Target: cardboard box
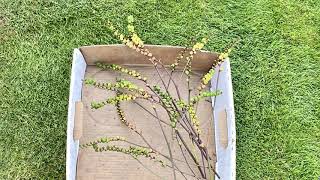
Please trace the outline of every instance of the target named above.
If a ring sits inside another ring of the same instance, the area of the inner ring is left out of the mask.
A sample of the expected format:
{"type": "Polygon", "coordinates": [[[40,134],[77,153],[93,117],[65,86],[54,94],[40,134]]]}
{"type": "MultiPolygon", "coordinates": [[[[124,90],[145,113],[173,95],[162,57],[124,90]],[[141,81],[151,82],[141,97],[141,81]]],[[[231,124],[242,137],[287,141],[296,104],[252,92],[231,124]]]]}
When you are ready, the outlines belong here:
{"type": "MultiPolygon", "coordinates": [[[[138,144],[142,142],[140,137],[131,132],[128,128],[122,125],[118,118],[114,107],[108,106],[98,110],[94,110],[90,109],[90,101],[101,101],[111,96],[115,96],[113,92],[108,92],[83,85],[83,80],[89,77],[95,79],[100,82],[113,82],[118,78],[129,79],[142,86],[142,84],[129,77],[122,74],[110,71],[102,71],[93,65],[96,61],[120,65],[135,69],[152,81],[151,84],[160,84],[156,72],[146,57],[123,45],[101,45],[83,47],[74,50],[72,66],[69,103],[68,116],[66,177],[70,179],[160,179],[149,171],[156,172],[164,178],[172,177],[172,170],[169,168],[164,168],[149,159],[141,159],[141,161],[147,168],[142,166],[134,159],[127,155],[114,152],[109,152],[97,153],[89,149],[83,149],[79,150],[79,144],[89,142],[101,137],[123,136],[138,144]]],[[[215,168],[222,179],[235,179],[235,147],[235,122],[232,91],[231,76],[229,60],[226,60],[221,66],[217,67],[216,72],[211,81],[211,90],[221,90],[222,94],[212,99],[212,102],[203,102],[199,104],[197,115],[200,120],[203,131],[202,137],[205,141],[211,154],[215,152],[215,168]]],[[[159,126],[152,115],[143,110],[140,106],[150,110],[150,105],[146,102],[141,101],[139,105],[132,103],[124,103],[123,108],[128,119],[132,122],[134,122],[136,127],[141,130],[155,148],[168,155],[167,148],[160,130],[159,126]]],[[[204,73],[212,66],[212,60],[217,59],[217,54],[208,52],[200,52],[195,55],[192,66],[195,74],[190,82],[193,87],[197,87],[201,76],[204,73]]],[[[147,48],[166,65],[171,64],[183,47],[146,45],[147,48]]],[[[185,78],[178,73],[173,76],[179,88],[181,88],[181,97],[187,98],[185,78]]],[[[182,159],[179,146],[171,140],[174,157],[177,159],[182,159]]],[[[159,108],[159,118],[167,119],[164,111],[159,108]]],[[[186,165],[178,162],[179,167],[184,171],[188,170],[186,165]]],[[[170,136],[170,128],[166,128],[165,133],[170,136]]],[[[174,93],[174,87],[170,86],[169,91],[174,93]]],[[[177,173],[178,180],[183,177],[177,173]]],[[[163,79],[169,79],[165,75],[163,79]]],[[[183,62],[180,67],[183,67],[183,62]]]]}

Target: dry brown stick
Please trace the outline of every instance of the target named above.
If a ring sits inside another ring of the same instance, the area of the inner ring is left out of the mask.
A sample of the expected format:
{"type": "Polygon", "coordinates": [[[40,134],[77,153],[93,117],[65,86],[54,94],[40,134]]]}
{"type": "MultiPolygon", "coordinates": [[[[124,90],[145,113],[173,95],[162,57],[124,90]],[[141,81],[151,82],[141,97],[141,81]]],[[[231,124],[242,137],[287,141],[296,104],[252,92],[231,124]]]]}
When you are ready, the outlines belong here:
{"type": "MultiPolygon", "coordinates": [[[[187,122],[189,122],[189,124],[192,130],[189,129],[189,131],[187,131],[190,135],[191,134],[195,133],[195,129],[193,127],[190,123],[190,121],[187,120],[187,122]],[[193,132],[193,133],[190,132],[194,131],[193,132]]],[[[150,87],[150,85],[145,82],[147,86],[153,93],[157,95],[160,101],[162,101],[161,97],[150,87]]],[[[175,102],[173,100],[172,102],[173,104],[176,109],[176,110],[179,114],[181,118],[183,118],[180,111],[175,102]]],[[[162,81],[164,85],[164,82],[159,72],[160,71],[157,71],[159,76],[162,80],[162,81]]],[[[164,107],[164,108],[166,111],[168,110],[164,107]]],[[[166,92],[170,95],[168,91],[166,92]]],[[[186,115],[184,118],[187,118],[186,115]]],[[[186,121],[185,124],[187,125],[186,121]]],[[[183,126],[182,123],[181,125],[183,126]]],[[[186,130],[186,128],[184,129],[186,130]]],[[[174,84],[174,81],[173,82],[174,84]]]]}
{"type": "MultiPolygon", "coordinates": [[[[97,144],[92,144],[92,148],[93,147],[95,151],[101,152],[107,150],[108,148],[109,147],[114,147],[116,146],[107,146],[109,145],[99,148],[97,145],[99,144],[95,143],[97,144]]],[[[173,166],[173,167],[162,163],[162,166],[165,166],[171,168],[177,168],[174,170],[176,170],[181,173],[182,176],[187,180],[187,177],[186,179],[185,175],[194,176],[180,170],[177,166],[173,166]]],[[[157,160],[155,156],[149,154],[147,155],[143,155],[144,157],[149,158],[153,160],[156,160],[156,162],[162,162],[159,160],[157,160]]],[[[126,152],[114,150],[117,152],[119,152],[127,154],[132,156],[132,154],[126,152]]],[[[118,149],[124,149],[122,148],[118,146],[117,145],[118,149]]],[[[152,152],[150,153],[154,153],[156,152],[152,152]]],[[[111,151],[113,151],[112,149],[111,151]]],[[[136,157],[135,159],[137,159],[136,157]]]]}
{"type": "MultiPolygon", "coordinates": [[[[187,49],[187,47],[186,47],[182,50],[180,57],[177,57],[177,59],[176,63],[179,64],[181,60],[182,60],[185,53],[187,49]]],[[[167,84],[166,89],[168,89],[170,85],[173,73],[175,70],[175,68],[173,68],[170,73],[170,76],[168,82],[168,86],[167,84]]]]}
{"type": "Polygon", "coordinates": [[[188,49],[188,45],[189,47],[190,45],[195,43],[195,39],[191,39],[190,42],[188,42],[185,46],[185,48],[180,52],[182,53],[179,53],[177,58],[175,59],[177,60],[176,63],[177,63],[171,71],[170,74],[172,76],[170,76],[168,84],[166,88],[168,89],[170,85],[172,77],[173,72],[176,70],[176,66],[179,65],[180,61],[184,58],[184,55],[188,49]],[[180,58],[179,56],[180,54],[180,58]]]}
{"type": "MultiPolygon", "coordinates": [[[[136,101],[134,101],[136,104],[146,111],[151,115],[156,118],[157,118],[157,117],[143,106],[139,103],[136,101]]],[[[188,126],[183,126],[185,125],[181,124],[182,123],[178,121],[179,125],[180,123],[181,125],[188,133],[189,134],[191,133],[189,132],[190,130],[188,126]]],[[[160,119],[161,122],[169,126],[172,126],[170,124],[160,119]]],[[[158,104],[162,107],[168,112],[166,108],[167,107],[162,106],[159,102],[158,104]]]]}
{"type": "MultiPolygon", "coordinates": [[[[206,153],[206,151],[203,151],[205,147],[201,147],[201,141],[199,137],[196,138],[198,139],[194,139],[194,136],[192,136],[194,140],[194,141],[198,147],[201,153],[201,155],[203,155],[204,156],[206,160],[210,160],[211,159],[206,153]]],[[[191,152],[189,148],[186,146],[184,147],[188,150],[187,151],[191,152]]],[[[194,157],[192,153],[191,153],[193,157],[192,159],[197,161],[195,157],[194,157]]],[[[184,116],[182,119],[185,118],[187,118],[185,113],[184,116]]],[[[213,170],[218,177],[219,177],[215,170],[213,170]]],[[[155,93],[151,87],[150,89],[157,95],[156,92],[155,93]]],[[[199,163],[196,163],[198,167],[200,166],[199,163]]],[[[181,117],[181,115],[179,109],[178,111],[181,117]]],[[[175,107],[178,109],[176,105],[175,107]]],[[[190,130],[189,133],[190,134],[191,134],[190,130]]],[[[160,96],[159,99],[161,100],[160,96]]],[[[192,128],[194,127],[192,126],[191,126],[192,128]]]]}
{"type": "MultiPolygon", "coordinates": [[[[195,162],[197,166],[200,171],[201,174],[203,175],[203,172],[202,171],[199,163],[194,156],[187,145],[186,144],[184,140],[183,140],[181,135],[180,135],[179,131],[175,130],[175,131],[178,135],[179,139],[180,138],[188,152],[189,152],[189,154],[195,162]]],[[[201,176],[203,177],[205,176],[201,176]]]]}
{"type": "MultiPolygon", "coordinates": [[[[151,150],[155,152],[169,160],[173,159],[172,158],[171,156],[171,158],[163,154],[152,147],[151,145],[145,138],[142,134],[142,132],[140,132],[136,129],[131,127],[128,127],[132,130],[141,137],[141,138],[147,145],[151,150]]],[[[116,105],[117,110],[119,111],[120,110],[121,112],[119,101],[116,105]]],[[[173,163],[173,167],[175,167],[180,171],[178,172],[182,173],[177,166],[173,163]]],[[[129,123],[124,123],[128,126],[129,123]]],[[[124,117],[119,117],[122,118],[124,117]]],[[[183,174],[182,175],[185,177],[183,174]]]]}
{"type": "MultiPolygon", "coordinates": [[[[210,156],[207,154],[205,153],[207,153],[207,149],[206,147],[202,147],[200,143],[199,145],[199,141],[195,141],[197,140],[194,141],[199,149],[202,156],[204,156],[204,157],[207,161],[211,160],[210,156]]],[[[186,148],[190,155],[193,155],[189,148],[187,147],[185,143],[182,144],[184,144],[186,148]]],[[[210,167],[214,172],[217,176],[218,178],[220,177],[211,165],[210,167]]],[[[196,163],[197,166],[200,167],[202,167],[198,164],[200,163],[196,163]]],[[[182,141],[183,142],[184,142],[184,140],[180,138],[182,141]]],[[[196,160],[195,163],[198,160],[194,159],[192,160],[196,160]]],[[[195,156],[190,156],[193,157],[195,156]]]]}
{"type": "MultiPolygon", "coordinates": [[[[207,160],[208,167],[212,167],[210,161],[211,160],[207,160]]],[[[211,170],[210,169],[212,168],[208,168],[209,174],[208,175],[210,179],[211,177],[211,170]]],[[[207,148],[206,150],[207,154],[209,155],[207,148]]],[[[220,178],[219,175],[218,177],[220,178]]]]}
{"type": "MultiPolygon", "coordinates": [[[[179,171],[178,169],[175,169],[178,170],[178,171],[185,179],[188,180],[184,175],[188,175],[188,176],[194,177],[198,179],[198,177],[193,175],[193,174],[190,174],[183,171],[179,171]]],[[[166,167],[172,168],[172,166],[166,165],[166,167]]],[[[177,168],[177,167],[176,167],[177,168]]]]}
{"type": "MultiPolygon", "coordinates": [[[[143,105],[136,101],[133,102],[136,104],[141,108],[147,112],[154,117],[157,118],[154,114],[144,107],[143,105]]],[[[168,126],[172,126],[170,124],[161,119],[159,119],[160,121],[161,122],[166,125],[168,126]]]]}
{"type": "Polygon", "coordinates": [[[188,147],[186,143],[179,132],[180,131],[175,130],[176,132],[176,133],[184,146],[191,157],[197,166],[198,169],[201,174],[202,178],[204,178],[204,175],[199,163],[195,157],[194,156],[190,149],[188,147]]]}
{"type": "Polygon", "coordinates": [[[190,166],[190,164],[189,164],[184,152],[183,148],[182,150],[182,145],[181,144],[177,138],[176,136],[176,138],[178,142],[179,147],[181,151],[187,165],[190,170],[194,175],[195,176],[196,176],[195,172],[193,170],[190,166]]]}
{"type": "MultiPolygon", "coordinates": [[[[162,126],[160,122],[158,114],[156,109],[154,105],[153,108],[153,109],[155,113],[158,120],[159,125],[161,130],[166,142],[170,157],[171,162],[173,167],[175,166],[173,159],[173,156],[170,145],[167,138],[162,126]]],[[[174,180],[176,180],[176,174],[174,168],[173,169],[174,180]]]]}
{"type": "MultiPolygon", "coordinates": [[[[172,83],[173,83],[177,93],[179,100],[181,100],[181,97],[179,89],[176,83],[172,77],[171,77],[172,81],[172,83]]],[[[171,76],[167,69],[166,68],[162,62],[158,60],[158,62],[169,76],[171,76]]],[[[166,87],[166,85],[167,84],[163,83],[164,87],[166,87]]],[[[167,92],[169,91],[167,90],[166,90],[167,92]]]]}
{"type": "MultiPolygon", "coordinates": [[[[202,142],[200,138],[199,137],[198,135],[197,139],[194,139],[194,133],[193,135],[190,131],[186,131],[193,137],[191,138],[195,140],[194,141],[198,147],[201,153],[201,155],[204,155],[206,159],[208,158],[207,153],[206,155],[204,150],[203,152],[203,147],[201,147],[201,142],[202,142]]],[[[176,107],[178,106],[175,106],[177,109],[181,117],[181,114],[178,108],[176,107]]],[[[189,152],[190,150],[186,145],[185,147],[189,152]]],[[[182,119],[187,118],[185,113],[184,116],[182,119]]],[[[193,130],[196,131],[192,128],[194,127],[190,125],[193,130]]],[[[195,157],[194,159],[196,160],[195,157]]],[[[199,167],[199,164],[198,165],[199,167]]]]}
{"type": "Polygon", "coordinates": [[[131,157],[137,161],[140,165],[146,169],[151,173],[161,179],[165,179],[164,178],[159,176],[159,175],[154,172],[140,161],[139,159],[134,157],[134,156],[131,155],[131,157]]]}
{"type": "MultiPolygon", "coordinates": [[[[203,153],[201,153],[201,156],[203,167],[205,167],[205,162],[203,153]]],[[[205,175],[205,179],[206,177],[206,168],[203,168],[204,173],[205,175]]]]}
{"type": "MultiPolygon", "coordinates": [[[[160,74],[159,70],[157,66],[158,66],[158,62],[159,63],[167,74],[167,75],[171,76],[170,74],[162,62],[153,55],[152,56],[152,52],[151,54],[148,49],[144,49],[144,47],[140,47],[142,48],[136,46],[136,49],[139,49],[139,51],[137,51],[144,55],[149,57],[149,60],[152,64],[156,70],[162,82],[164,87],[166,87],[166,85],[163,80],[160,74]]],[[[175,89],[179,99],[181,100],[181,96],[177,85],[173,79],[172,80],[172,81],[174,85],[175,89]]],[[[167,89],[165,88],[167,93],[169,94],[167,89]]]]}
{"type": "MultiPolygon", "coordinates": [[[[136,104],[147,112],[154,117],[157,118],[153,113],[148,110],[142,105],[136,101],[134,101],[136,104]]],[[[181,124],[181,122],[178,122],[189,135],[190,133],[188,127],[184,126],[186,125],[181,124]]],[[[161,122],[169,126],[172,126],[170,124],[160,119],[161,122]]],[[[166,111],[165,107],[164,108],[166,111]]]]}

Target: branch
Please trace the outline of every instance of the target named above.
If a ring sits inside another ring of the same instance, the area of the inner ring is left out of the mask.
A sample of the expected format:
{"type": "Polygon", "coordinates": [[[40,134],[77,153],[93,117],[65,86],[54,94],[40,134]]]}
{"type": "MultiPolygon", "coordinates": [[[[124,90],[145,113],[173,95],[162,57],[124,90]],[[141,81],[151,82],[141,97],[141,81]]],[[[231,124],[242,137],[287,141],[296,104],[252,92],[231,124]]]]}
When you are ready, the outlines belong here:
{"type": "MultiPolygon", "coordinates": [[[[172,163],[172,167],[176,166],[175,165],[173,159],[173,157],[170,145],[167,138],[162,126],[160,122],[158,114],[156,110],[155,106],[153,106],[153,109],[155,113],[158,120],[159,125],[161,130],[166,142],[168,149],[170,157],[171,163],[172,163]]],[[[174,180],[176,180],[176,175],[175,170],[173,167],[174,180]]]]}

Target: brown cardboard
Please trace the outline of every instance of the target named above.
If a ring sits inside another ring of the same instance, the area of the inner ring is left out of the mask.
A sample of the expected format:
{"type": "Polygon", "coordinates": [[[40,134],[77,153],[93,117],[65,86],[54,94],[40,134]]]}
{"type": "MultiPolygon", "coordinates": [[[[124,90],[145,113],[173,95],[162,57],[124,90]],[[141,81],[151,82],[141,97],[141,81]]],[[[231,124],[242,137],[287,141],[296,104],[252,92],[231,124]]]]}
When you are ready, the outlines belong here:
{"type": "Polygon", "coordinates": [[[228,132],[227,117],[227,113],[225,109],[219,112],[218,123],[219,132],[220,142],[219,142],[222,146],[223,147],[226,149],[228,146],[228,132]]]}
{"type": "MultiPolygon", "coordinates": [[[[173,179],[172,170],[169,168],[164,168],[158,163],[146,158],[138,158],[145,165],[143,166],[131,157],[127,155],[115,152],[107,152],[97,153],[90,149],[80,149],[78,154],[77,175],[77,179],[83,180],[94,179],[147,179],[160,179],[144,167],[146,167],[160,176],[165,179],[173,179]]],[[[115,96],[114,92],[102,90],[84,85],[82,91],[83,115],[83,131],[80,140],[80,144],[86,143],[102,137],[106,137],[121,136],[125,137],[130,141],[141,145],[145,145],[139,136],[134,133],[121,123],[116,113],[115,107],[109,105],[97,110],[92,110],[89,104],[93,101],[102,101],[109,97],[115,96]]],[[[88,65],[85,76],[87,78],[92,78],[100,82],[114,82],[118,79],[122,78],[134,82],[140,86],[144,87],[143,83],[133,79],[123,74],[111,71],[103,71],[91,65],[96,61],[126,65],[138,71],[149,79],[149,84],[163,86],[160,81],[154,68],[149,66],[149,62],[145,57],[126,47],[121,46],[102,46],[82,47],[81,50],[88,65]]],[[[154,117],[145,111],[138,105],[131,102],[121,104],[128,120],[135,125],[137,129],[141,130],[144,136],[154,148],[163,153],[169,155],[166,144],[157,121],[154,117]]],[[[215,151],[214,132],[213,128],[211,103],[206,101],[202,101],[197,108],[197,115],[201,124],[202,134],[202,138],[207,146],[213,160],[210,164],[214,165],[215,161],[215,156],[213,155],[215,151]]],[[[190,82],[192,89],[196,88],[200,81],[202,74],[211,67],[212,62],[216,59],[216,54],[203,52],[196,54],[193,66],[196,71],[190,82]]],[[[165,47],[157,46],[147,46],[154,55],[160,58],[164,64],[171,64],[182,48],[165,47]]],[[[183,99],[187,99],[187,88],[186,77],[181,76],[181,70],[173,74],[174,79],[178,86],[183,99]]],[[[174,159],[184,160],[176,141],[172,141],[171,129],[164,125],[163,127],[172,147],[174,159]]],[[[185,163],[179,161],[175,161],[177,166],[183,171],[192,174],[185,163]]],[[[170,122],[164,110],[159,107],[158,112],[160,119],[170,122]]],[[[150,103],[143,100],[136,100],[143,106],[151,112],[153,112],[150,103]]],[[[160,70],[164,79],[168,80],[168,77],[164,71],[160,70]]],[[[182,134],[188,141],[188,145],[192,147],[187,134],[182,134]]],[[[175,92],[172,82],[169,91],[175,92]]],[[[184,179],[177,171],[177,179],[184,179]]],[[[126,144],[114,143],[116,145],[128,146],[126,144]]],[[[189,163],[196,169],[190,158],[189,163]]],[[[187,179],[195,179],[190,176],[186,175],[187,179]]],[[[200,161],[200,154],[195,152],[196,153],[200,161]]],[[[168,161],[167,165],[172,165],[168,161]]],[[[177,97],[175,93],[172,94],[177,97]]]]}
{"type": "Polygon", "coordinates": [[[79,140],[82,135],[83,131],[83,103],[81,101],[77,101],[75,104],[75,121],[73,135],[75,140],[79,140]]]}
{"type": "MultiPolygon", "coordinates": [[[[96,46],[85,46],[80,48],[81,51],[88,65],[94,65],[95,62],[100,61],[100,62],[113,63],[120,65],[141,66],[152,66],[149,62],[147,57],[140,54],[124,45],[98,45],[96,46]]],[[[172,64],[177,56],[183,49],[183,47],[167,46],[150,45],[146,45],[145,48],[150,50],[154,56],[161,60],[163,64],[168,65],[172,64]]],[[[198,61],[195,63],[193,63],[192,67],[194,70],[198,70],[205,71],[211,68],[213,61],[217,59],[218,55],[215,53],[207,52],[203,51],[198,53],[193,56],[198,61]]],[[[185,63],[182,62],[179,67],[184,67],[185,63]]]]}

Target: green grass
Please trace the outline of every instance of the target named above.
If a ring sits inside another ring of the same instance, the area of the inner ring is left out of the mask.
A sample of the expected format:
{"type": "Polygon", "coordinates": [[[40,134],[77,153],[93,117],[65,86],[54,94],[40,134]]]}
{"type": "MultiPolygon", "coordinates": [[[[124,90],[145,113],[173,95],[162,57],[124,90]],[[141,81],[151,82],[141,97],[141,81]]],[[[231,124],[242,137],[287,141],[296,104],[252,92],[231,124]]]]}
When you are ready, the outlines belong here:
{"type": "Polygon", "coordinates": [[[301,1],[297,0],[280,1],[276,0],[239,0],[183,1],[179,2],[171,1],[137,1],[114,1],[100,0],[95,2],[80,0],[47,0],[42,2],[30,0],[0,0],[0,179],[64,179],[65,172],[66,124],[72,49],[80,46],[98,44],[110,44],[118,42],[106,31],[105,22],[110,19],[119,26],[124,27],[127,16],[132,14],[138,21],[137,29],[147,44],[159,44],[183,45],[192,37],[200,38],[208,34],[212,34],[207,50],[220,51],[234,39],[240,36],[241,40],[231,57],[236,115],[237,135],[237,179],[317,179],[320,175],[320,38],[320,0],[301,1]]]}

